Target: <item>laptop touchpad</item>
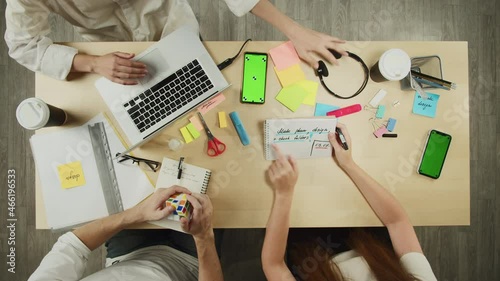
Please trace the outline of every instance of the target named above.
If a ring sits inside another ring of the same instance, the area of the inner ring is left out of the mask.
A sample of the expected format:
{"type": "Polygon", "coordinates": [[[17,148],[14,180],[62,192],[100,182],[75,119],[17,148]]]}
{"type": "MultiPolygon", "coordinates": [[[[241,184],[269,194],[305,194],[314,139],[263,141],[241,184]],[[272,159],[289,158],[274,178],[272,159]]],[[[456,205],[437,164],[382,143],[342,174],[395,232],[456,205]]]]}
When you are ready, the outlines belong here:
{"type": "Polygon", "coordinates": [[[166,61],[158,49],[154,49],[137,61],[145,63],[147,67],[148,73],[145,77],[138,80],[143,85],[148,83],[155,78],[155,76],[160,74],[163,72],[167,72],[169,68],[166,61]]]}

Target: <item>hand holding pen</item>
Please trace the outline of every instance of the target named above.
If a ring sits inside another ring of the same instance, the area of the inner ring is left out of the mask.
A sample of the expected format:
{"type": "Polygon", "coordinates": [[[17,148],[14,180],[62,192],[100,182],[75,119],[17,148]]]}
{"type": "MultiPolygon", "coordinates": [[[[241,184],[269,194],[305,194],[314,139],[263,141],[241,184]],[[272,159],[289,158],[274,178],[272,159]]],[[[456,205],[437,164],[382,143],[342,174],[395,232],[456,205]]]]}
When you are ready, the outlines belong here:
{"type": "Polygon", "coordinates": [[[344,124],[338,123],[336,128],[336,132],[330,132],[328,136],[330,143],[332,146],[334,151],[334,155],[338,162],[341,167],[344,167],[354,162],[351,155],[352,148],[351,139],[348,130],[344,124]]]}

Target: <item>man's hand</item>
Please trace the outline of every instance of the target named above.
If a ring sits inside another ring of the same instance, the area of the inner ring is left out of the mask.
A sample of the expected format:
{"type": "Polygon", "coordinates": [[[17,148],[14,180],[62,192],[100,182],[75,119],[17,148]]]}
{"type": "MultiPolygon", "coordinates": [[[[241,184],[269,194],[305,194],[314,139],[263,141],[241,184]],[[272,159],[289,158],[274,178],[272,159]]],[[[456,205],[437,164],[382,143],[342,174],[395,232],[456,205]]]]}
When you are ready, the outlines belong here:
{"type": "Polygon", "coordinates": [[[137,223],[141,222],[159,220],[166,217],[171,214],[174,210],[172,207],[166,208],[166,200],[176,193],[184,193],[190,195],[191,193],[188,189],[178,186],[173,186],[169,188],[162,188],[154,193],[149,197],[145,200],[136,206],[129,210],[129,214],[133,221],[137,223]]]}
{"type": "Polygon", "coordinates": [[[337,160],[339,165],[343,168],[354,163],[351,153],[352,149],[351,138],[346,126],[340,123],[337,123],[337,127],[341,130],[346,140],[348,147],[345,151],[338,141],[338,137],[336,133],[330,132],[328,136],[331,144],[334,150],[334,155],[337,160]]]}
{"type": "Polygon", "coordinates": [[[91,71],[101,75],[114,82],[125,85],[134,85],[138,83],[136,79],[144,77],[148,72],[144,63],[130,60],[134,57],[134,54],[119,52],[113,52],[115,53],[110,53],[103,56],[98,56],[93,59],[91,66],[91,71]]]}
{"type": "Polygon", "coordinates": [[[267,171],[268,176],[272,186],[275,189],[276,193],[283,194],[293,193],[294,186],[296,185],[298,178],[298,167],[296,161],[293,157],[283,155],[278,146],[274,145],[273,144],[273,148],[277,156],[277,158],[270,166],[267,171]]]}
{"type": "Polygon", "coordinates": [[[190,202],[193,207],[193,214],[191,219],[181,218],[181,226],[184,231],[192,235],[196,239],[213,238],[213,230],[212,223],[213,207],[211,201],[207,195],[194,193],[187,196],[188,201],[190,202]]]}

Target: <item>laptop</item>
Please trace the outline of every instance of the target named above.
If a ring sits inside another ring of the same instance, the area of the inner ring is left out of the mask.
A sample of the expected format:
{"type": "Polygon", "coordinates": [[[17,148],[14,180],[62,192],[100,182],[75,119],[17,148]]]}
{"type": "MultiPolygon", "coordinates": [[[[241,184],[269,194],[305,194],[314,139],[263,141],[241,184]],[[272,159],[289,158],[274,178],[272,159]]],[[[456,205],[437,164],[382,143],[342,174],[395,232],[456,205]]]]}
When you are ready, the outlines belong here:
{"type": "Polygon", "coordinates": [[[171,33],[136,56],[134,60],[143,62],[147,65],[148,75],[138,80],[138,85],[127,86],[115,83],[103,77],[97,80],[95,85],[116,120],[131,144],[130,148],[121,154],[126,153],[149,140],[174,121],[200,105],[229,86],[227,82],[195,32],[191,28],[184,26],[171,33]]]}

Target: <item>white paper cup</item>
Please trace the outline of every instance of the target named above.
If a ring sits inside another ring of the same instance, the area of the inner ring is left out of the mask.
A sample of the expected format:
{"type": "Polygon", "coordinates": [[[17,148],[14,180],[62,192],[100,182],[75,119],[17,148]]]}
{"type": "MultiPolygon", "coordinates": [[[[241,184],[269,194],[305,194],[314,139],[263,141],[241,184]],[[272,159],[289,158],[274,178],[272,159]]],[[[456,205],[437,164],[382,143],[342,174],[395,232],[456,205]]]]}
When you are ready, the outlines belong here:
{"type": "Polygon", "coordinates": [[[20,125],[27,129],[32,130],[36,130],[44,127],[59,126],[64,124],[67,119],[67,115],[64,110],[61,109],[46,103],[42,100],[38,98],[28,98],[21,102],[18,106],[16,112],[16,117],[20,125]]]}
{"type": "Polygon", "coordinates": [[[383,53],[379,60],[377,62],[370,70],[370,75],[371,79],[375,82],[394,81],[399,81],[406,77],[410,71],[411,67],[411,60],[407,53],[400,49],[390,49],[383,53]]]}

